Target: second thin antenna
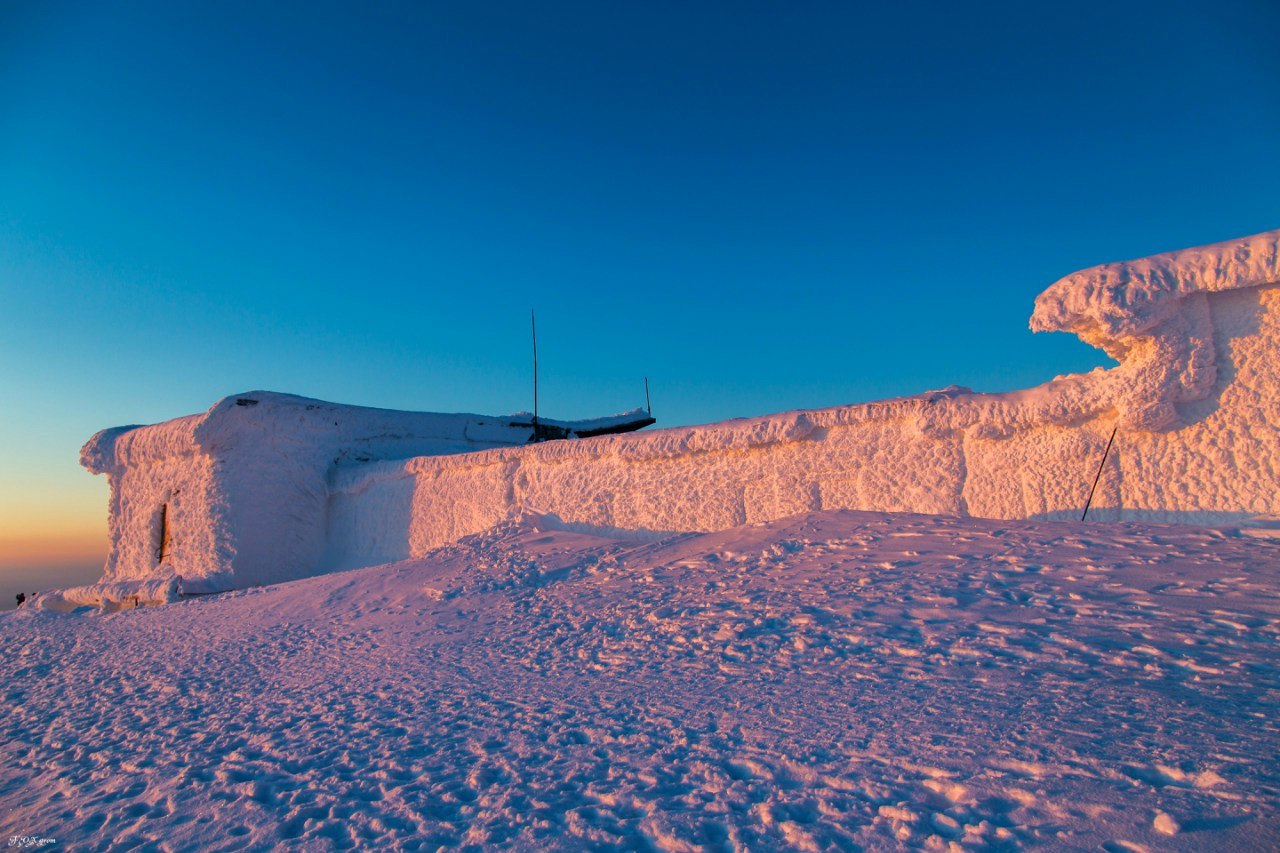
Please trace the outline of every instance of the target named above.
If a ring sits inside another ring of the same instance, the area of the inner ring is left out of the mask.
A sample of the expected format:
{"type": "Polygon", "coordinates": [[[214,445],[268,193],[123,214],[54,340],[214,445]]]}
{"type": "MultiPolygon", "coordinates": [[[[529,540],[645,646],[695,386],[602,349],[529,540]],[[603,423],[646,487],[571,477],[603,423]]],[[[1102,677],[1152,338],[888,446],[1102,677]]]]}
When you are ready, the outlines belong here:
{"type": "Polygon", "coordinates": [[[533,437],[536,442],[540,435],[538,416],[538,373],[537,350],[536,327],[536,312],[531,308],[531,321],[533,352],[533,382],[534,404],[533,423],[534,435],[533,437]]]}

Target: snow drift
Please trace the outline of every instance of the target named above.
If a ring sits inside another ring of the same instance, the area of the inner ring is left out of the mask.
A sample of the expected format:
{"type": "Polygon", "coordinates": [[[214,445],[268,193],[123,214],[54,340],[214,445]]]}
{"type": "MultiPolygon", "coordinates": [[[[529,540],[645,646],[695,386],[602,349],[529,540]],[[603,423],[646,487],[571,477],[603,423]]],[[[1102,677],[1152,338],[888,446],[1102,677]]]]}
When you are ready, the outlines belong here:
{"type": "Polygon", "coordinates": [[[278,581],[333,568],[362,566],[412,557],[482,530],[525,508],[534,508],[577,530],[655,537],[667,531],[710,531],[817,510],[851,509],[1024,519],[1077,518],[1112,430],[1118,430],[1090,515],[1099,519],[1230,523],[1261,515],[1280,516],[1280,230],[1253,237],[1084,270],[1054,283],[1036,300],[1032,329],[1071,331],[1121,362],[1115,368],[1062,377],[1027,391],[983,395],[960,387],[887,401],[643,433],[526,445],[503,420],[360,409],[259,392],[223,400],[208,413],[149,427],[105,430],[85,445],[83,464],[112,479],[112,549],[104,580],[114,582],[177,576],[185,592],[211,591],[278,581]]]}

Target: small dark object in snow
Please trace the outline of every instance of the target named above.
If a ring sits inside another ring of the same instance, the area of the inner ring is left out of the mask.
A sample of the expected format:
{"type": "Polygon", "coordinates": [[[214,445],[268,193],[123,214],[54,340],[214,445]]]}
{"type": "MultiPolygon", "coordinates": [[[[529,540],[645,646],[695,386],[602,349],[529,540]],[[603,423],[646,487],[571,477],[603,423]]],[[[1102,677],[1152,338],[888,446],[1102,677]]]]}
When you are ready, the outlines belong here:
{"type": "Polygon", "coordinates": [[[20,607],[25,603],[26,597],[25,593],[17,593],[16,598],[17,606],[20,607]]]}
{"type": "Polygon", "coordinates": [[[257,405],[259,401],[251,398],[239,398],[235,401],[237,406],[246,407],[257,405]]]}

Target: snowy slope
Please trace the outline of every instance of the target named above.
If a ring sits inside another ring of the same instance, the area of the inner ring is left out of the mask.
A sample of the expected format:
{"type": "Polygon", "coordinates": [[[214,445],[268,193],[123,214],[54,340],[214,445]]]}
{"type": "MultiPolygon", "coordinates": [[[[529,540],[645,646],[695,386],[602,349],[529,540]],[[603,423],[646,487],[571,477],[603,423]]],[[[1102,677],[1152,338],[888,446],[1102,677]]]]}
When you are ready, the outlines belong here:
{"type": "Polygon", "coordinates": [[[510,522],[410,561],[140,610],[68,615],[28,608],[0,618],[4,707],[0,715],[0,833],[57,838],[60,848],[259,849],[283,842],[318,850],[340,847],[428,849],[466,843],[578,849],[594,846],[733,849],[920,848],[1011,849],[1041,843],[1073,849],[1272,850],[1279,844],[1280,542],[1229,530],[1140,524],[1074,525],[842,511],[643,543],[570,533],[536,517],[510,522]]]}

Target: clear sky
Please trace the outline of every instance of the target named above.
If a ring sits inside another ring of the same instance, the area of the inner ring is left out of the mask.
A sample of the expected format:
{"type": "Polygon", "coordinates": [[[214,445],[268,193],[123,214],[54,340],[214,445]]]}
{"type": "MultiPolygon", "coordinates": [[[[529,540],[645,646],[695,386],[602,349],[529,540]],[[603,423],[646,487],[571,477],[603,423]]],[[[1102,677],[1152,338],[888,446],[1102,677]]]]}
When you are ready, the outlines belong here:
{"type": "Polygon", "coordinates": [[[226,394],[263,388],[380,407],[501,414],[531,408],[528,310],[538,310],[543,413],[573,419],[639,406],[648,374],[660,426],[875,399],[954,384],[1004,391],[1107,362],[1068,335],[1033,336],[1025,329],[1034,296],[1057,277],[1083,267],[1280,227],[1280,6],[1273,1],[1004,3],[338,3],[230,2],[81,3],[0,1],[0,569],[92,573],[105,549],[106,483],[78,468],[78,447],[99,428],[200,412],[226,394]]]}

